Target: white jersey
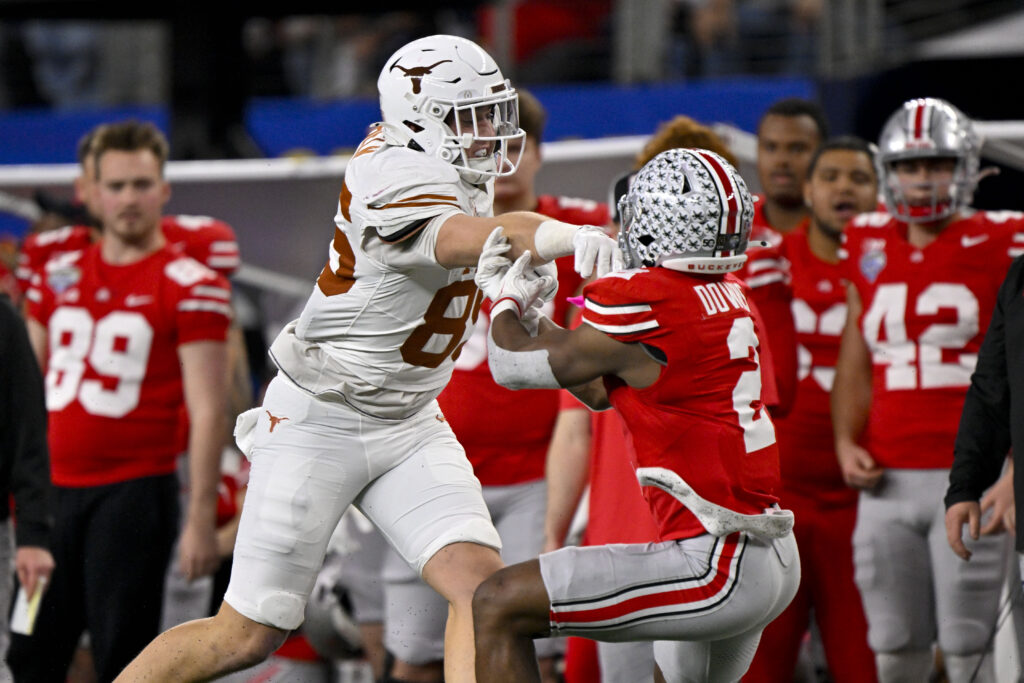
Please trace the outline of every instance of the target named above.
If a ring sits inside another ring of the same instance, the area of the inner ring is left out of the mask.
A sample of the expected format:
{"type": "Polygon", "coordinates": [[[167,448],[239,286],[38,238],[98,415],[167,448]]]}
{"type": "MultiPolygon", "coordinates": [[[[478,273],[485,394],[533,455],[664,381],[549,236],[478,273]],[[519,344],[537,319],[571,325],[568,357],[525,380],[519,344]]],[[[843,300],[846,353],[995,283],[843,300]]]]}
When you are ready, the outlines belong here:
{"type": "Polygon", "coordinates": [[[386,144],[379,130],[374,130],[360,146],[346,170],[328,261],[299,319],[288,324],[271,347],[271,356],[284,375],[298,386],[326,400],[342,401],[373,416],[399,419],[415,413],[436,397],[447,383],[463,343],[469,338],[483,297],[473,282],[474,268],[446,269],[435,260],[437,234],[444,221],[458,213],[481,216],[492,215],[492,182],[479,188],[462,181],[454,166],[420,152],[386,144]]]}

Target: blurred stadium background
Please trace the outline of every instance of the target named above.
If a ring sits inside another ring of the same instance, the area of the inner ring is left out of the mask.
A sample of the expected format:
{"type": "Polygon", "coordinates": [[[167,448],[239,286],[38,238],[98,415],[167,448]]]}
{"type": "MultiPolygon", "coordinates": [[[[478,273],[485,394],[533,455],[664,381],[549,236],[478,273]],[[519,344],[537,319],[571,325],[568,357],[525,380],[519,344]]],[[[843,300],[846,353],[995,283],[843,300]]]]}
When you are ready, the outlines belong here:
{"type": "Polygon", "coordinates": [[[456,33],[483,43],[517,86],[529,86],[549,111],[541,190],[604,200],[610,179],[631,165],[632,157],[659,122],[681,113],[720,126],[744,161],[744,175],[755,188],[753,133],[762,111],[779,97],[802,96],[822,102],[835,133],[853,133],[874,140],[885,118],[906,98],[921,96],[946,97],[982,123],[986,160],[1003,171],[981,185],[976,202],[981,208],[1024,209],[1024,116],[1016,93],[1024,66],[1024,2],[1003,0],[504,0],[491,2],[387,3],[387,11],[355,10],[347,3],[308,2],[227,4],[217,10],[193,1],[150,5],[74,0],[0,0],[0,191],[3,195],[0,231],[16,238],[27,228],[35,191],[69,198],[77,138],[98,122],[130,117],[153,120],[170,136],[173,160],[167,172],[175,187],[169,212],[212,215],[230,222],[238,233],[248,271],[241,276],[289,297],[305,295],[310,275],[320,270],[347,155],[378,115],[374,82],[385,57],[408,39],[436,32],[456,33]]]}

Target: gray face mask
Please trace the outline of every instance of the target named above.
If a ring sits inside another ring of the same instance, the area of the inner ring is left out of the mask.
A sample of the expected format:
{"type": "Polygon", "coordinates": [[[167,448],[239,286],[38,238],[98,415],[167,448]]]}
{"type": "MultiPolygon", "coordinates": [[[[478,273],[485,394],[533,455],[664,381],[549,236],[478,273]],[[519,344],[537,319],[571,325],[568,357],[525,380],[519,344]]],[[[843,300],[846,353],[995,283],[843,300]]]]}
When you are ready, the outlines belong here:
{"type": "Polygon", "coordinates": [[[950,103],[936,98],[923,98],[909,101],[889,118],[881,133],[878,153],[876,157],[883,198],[890,213],[902,220],[910,222],[930,222],[946,218],[969,206],[979,177],[980,141],[969,118],[950,103]],[[951,158],[956,160],[951,181],[931,184],[929,201],[912,201],[907,195],[906,188],[892,167],[898,162],[907,160],[951,158]]]}

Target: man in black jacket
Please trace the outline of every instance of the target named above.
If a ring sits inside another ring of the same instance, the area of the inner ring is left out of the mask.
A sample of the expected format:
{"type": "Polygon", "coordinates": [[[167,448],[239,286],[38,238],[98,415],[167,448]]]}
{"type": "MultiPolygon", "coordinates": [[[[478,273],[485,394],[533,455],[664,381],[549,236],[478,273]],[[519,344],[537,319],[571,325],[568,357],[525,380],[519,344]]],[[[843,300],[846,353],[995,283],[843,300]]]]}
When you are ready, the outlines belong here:
{"type": "MultiPolygon", "coordinates": [[[[1004,504],[1009,495],[989,495],[983,503],[991,502],[995,509],[991,519],[981,528],[982,505],[978,504],[983,492],[999,478],[1007,455],[1012,448],[1015,460],[1024,457],[1024,257],[1018,257],[1013,263],[999,291],[996,305],[978,358],[964,406],[955,445],[954,461],[950,474],[950,484],[945,498],[947,538],[953,551],[966,561],[971,554],[962,541],[963,524],[967,524],[972,538],[1015,526],[1013,506],[1004,504]]],[[[1024,500],[1024,464],[1014,468],[1013,491],[1016,499],[1024,500]]],[[[1016,526],[1016,551],[1024,553],[1024,528],[1016,526]]]]}
{"type": "Polygon", "coordinates": [[[25,324],[6,297],[0,294],[0,616],[0,681],[13,680],[5,662],[10,637],[7,618],[13,590],[11,566],[12,545],[16,545],[14,564],[19,581],[29,596],[42,589],[55,567],[49,550],[50,532],[53,525],[52,500],[46,432],[47,420],[42,377],[28,339],[25,324]],[[13,529],[9,499],[13,495],[17,526],[13,529]],[[16,542],[12,544],[12,530],[16,542]]]}

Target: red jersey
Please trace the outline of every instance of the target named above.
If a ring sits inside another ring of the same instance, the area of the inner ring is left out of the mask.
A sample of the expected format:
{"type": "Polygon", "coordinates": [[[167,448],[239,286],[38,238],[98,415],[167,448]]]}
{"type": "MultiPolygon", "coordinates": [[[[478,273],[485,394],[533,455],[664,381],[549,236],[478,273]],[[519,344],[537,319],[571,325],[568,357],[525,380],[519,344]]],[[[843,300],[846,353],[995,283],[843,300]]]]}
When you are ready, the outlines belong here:
{"type": "Polygon", "coordinates": [[[93,243],[98,232],[93,228],[85,226],[69,226],[28,235],[23,242],[19,253],[16,274],[20,286],[23,292],[27,292],[31,284],[33,275],[41,271],[43,266],[52,258],[59,254],[83,250],[93,243]]]}
{"type": "Polygon", "coordinates": [[[226,279],[167,245],[136,263],[114,266],[102,260],[99,243],[81,251],[58,255],[44,266],[27,294],[28,315],[47,327],[49,346],[46,380],[52,482],[61,486],[94,486],[174,472],[176,457],[185,447],[178,428],[184,400],[178,346],[201,340],[225,341],[230,315],[230,290],[226,279]]]}
{"type": "MultiPolygon", "coordinates": [[[[610,401],[629,428],[639,467],[665,467],[679,474],[701,497],[740,513],[757,514],[779,501],[774,495],[779,479],[779,459],[772,420],[762,406],[757,326],[746,299],[749,289],[731,274],[720,278],[693,275],[664,268],[649,268],[609,274],[585,287],[584,321],[618,341],[645,344],[666,360],[659,380],[645,389],[633,389],[614,376],[604,378],[610,401]]],[[[706,532],[696,518],[676,500],[660,489],[648,488],[644,491],[663,540],[692,537],[706,532]]]]}
{"type": "MultiPolygon", "coordinates": [[[[643,543],[657,541],[659,534],[635,475],[635,458],[627,429],[620,415],[614,410],[591,412],[591,434],[589,480],[589,510],[584,539],[584,545],[599,545],[615,543],[643,543]]],[[[569,391],[562,391],[560,410],[588,410],[569,391]]]]}
{"type": "Polygon", "coordinates": [[[791,308],[792,292],[790,265],[782,252],[783,236],[769,224],[764,214],[763,199],[759,194],[754,204],[755,210],[744,267],[735,274],[746,282],[751,290],[751,298],[763,318],[765,340],[770,350],[772,372],[778,396],[777,400],[769,402],[774,416],[783,415],[790,410],[796,392],[797,376],[796,336],[791,308]]]}
{"type": "MultiPolygon", "coordinates": [[[[231,276],[240,265],[239,251],[234,231],[227,223],[205,216],[173,215],[161,217],[161,229],[169,245],[214,270],[226,276],[231,276]]],[[[50,231],[32,234],[26,237],[20,251],[17,272],[18,280],[23,292],[28,289],[33,274],[37,272],[52,258],[58,254],[82,250],[94,242],[99,233],[94,228],[78,225],[73,225],[50,231]]]]}
{"type": "MultiPolygon", "coordinates": [[[[492,303],[488,299],[482,305],[473,334],[463,347],[457,359],[451,380],[438,398],[441,408],[473,466],[476,475],[484,486],[499,486],[534,481],[544,477],[545,459],[558,410],[559,399],[557,390],[511,391],[497,384],[488,369],[486,343],[492,303]]],[[[537,212],[563,222],[604,226],[608,220],[607,207],[592,201],[548,196],[538,198],[537,212]]],[[[559,286],[555,298],[546,313],[560,325],[565,325],[569,306],[567,299],[577,293],[582,281],[574,269],[573,257],[557,259],[559,286]]]]}
{"type": "Polygon", "coordinates": [[[841,278],[839,265],[822,261],[811,250],[808,244],[806,228],[802,226],[785,236],[782,252],[791,265],[793,294],[792,308],[798,346],[798,384],[794,404],[788,415],[774,419],[779,446],[783,490],[814,499],[821,503],[846,504],[856,500],[857,492],[845,485],[835,454],[829,396],[833,383],[841,335],[846,317],[846,293],[841,278]]]}
{"type": "Polygon", "coordinates": [[[163,216],[161,223],[161,227],[167,243],[180,249],[183,253],[227,277],[231,276],[241,264],[239,248],[233,228],[225,222],[206,216],[181,215],[163,216]]]}
{"type": "Polygon", "coordinates": [[[860,441],[881,466],[901,468],[950,468],[955,438],[963,404],[979,349],[990,320],[999,288],[1013,258],[1024,252],[1024,214],[1013,212],[977,212],[950,223],[930,245],[920,249],[907,242],[907,225],[884,213],[861,214],[847,227],[841,252],[843,276],[855,286],[863,305],[858,324],[872,356],[872,402],[867,427],[860,441]]]}

